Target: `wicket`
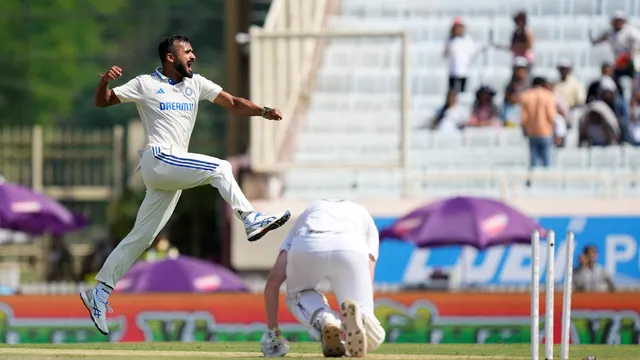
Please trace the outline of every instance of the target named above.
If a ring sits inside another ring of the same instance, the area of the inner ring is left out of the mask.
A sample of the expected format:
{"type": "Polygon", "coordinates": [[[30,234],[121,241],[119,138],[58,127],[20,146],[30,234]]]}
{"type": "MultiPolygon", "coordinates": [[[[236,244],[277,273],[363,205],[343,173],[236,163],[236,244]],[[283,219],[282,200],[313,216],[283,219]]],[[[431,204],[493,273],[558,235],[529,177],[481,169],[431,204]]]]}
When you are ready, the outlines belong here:
{"type": "MultiPolygon", "coordinates": [[[[547,242],[546,255],[547,268],[545,290],[546,301],[545,312],[545,360],[553,360],[554,328],[554,313],[555,277],[554,273],[555,257],[555,235],[554,231],[548,231],[546,238],[547,242]]],[[[532,257],[531,309],[531,360],[539,360],[540,328],[540,316],[539,312],[540,292],[540,232],[536,230],[531,236],[532,257]]],[[[567,231],[566,240],[566,245],[562,316],[561,343],[561,360],[568,360],[571,323],[571,302],[573,267],[573,259],[575,244],[574,234],[567,231]]]]}

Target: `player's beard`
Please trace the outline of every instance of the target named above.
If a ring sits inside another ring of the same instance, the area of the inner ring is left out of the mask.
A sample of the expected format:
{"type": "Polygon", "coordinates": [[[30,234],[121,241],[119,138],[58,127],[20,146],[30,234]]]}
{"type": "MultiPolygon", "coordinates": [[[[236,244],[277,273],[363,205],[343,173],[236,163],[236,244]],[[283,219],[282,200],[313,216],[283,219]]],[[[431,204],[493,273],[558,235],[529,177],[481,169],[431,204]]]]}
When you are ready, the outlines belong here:
{"type": "Polygon", "coordinates": [[[193,72],[188,70],[187,67],[186,62],[180,60],[174,64],[174,69],[178,74],[184,78],[192,78],[193,76],[193,72]]]}

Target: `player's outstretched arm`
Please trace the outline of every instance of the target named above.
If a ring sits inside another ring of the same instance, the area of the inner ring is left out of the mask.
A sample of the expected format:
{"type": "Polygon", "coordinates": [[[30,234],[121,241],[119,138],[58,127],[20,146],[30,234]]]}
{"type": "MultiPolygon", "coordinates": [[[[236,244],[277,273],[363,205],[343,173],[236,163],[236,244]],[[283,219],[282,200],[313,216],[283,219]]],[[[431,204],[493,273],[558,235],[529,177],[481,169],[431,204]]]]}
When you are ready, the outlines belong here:
{"type": "Polygon", "coordinates": [[[117,66],[113,66],[105,73],[100,74],[101,80],[96,90],[94,102],[96,106],[102,108],[122,103],[113,91],[109,87],[109,83],[114,80],[122,76],[122,69],[117,66]]]}
{"type": "Polygon", "coordinates": [[[266,119],[279,121],[282,120],[282,115],[279,109],[260,106],[246,99],[234,96],[222,90],[215,99],[214,102],[236,115],[249,117],[260,116],[266,119]]]}
{"type": "Polygon", "coordinates": [[[287,251],[281,250],[273,267],[270,272],[265,286],[264,293],[265,309],[268,329],[270,330],[278,328],[278,314],[280,289],[286,278],[287,251]]]}

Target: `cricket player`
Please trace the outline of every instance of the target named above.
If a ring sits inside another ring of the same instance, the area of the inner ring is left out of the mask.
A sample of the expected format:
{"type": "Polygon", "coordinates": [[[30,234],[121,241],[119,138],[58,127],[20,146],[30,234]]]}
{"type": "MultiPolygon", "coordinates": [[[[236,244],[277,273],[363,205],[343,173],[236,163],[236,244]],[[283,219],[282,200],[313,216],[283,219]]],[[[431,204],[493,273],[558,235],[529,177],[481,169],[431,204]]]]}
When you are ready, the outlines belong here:
{"type": "Polygon", "coordinates": [[[289,348],[278,327],[278,312],[280,287],[286,280],[287,286],[286,305],[293,316],[307,328],[313,337],[322,342],[322,350],[325,357],[340,357],[346,355],[363,358],[367,352],[374,351],[383,343],[386,334],[374,314],[373,281],[379,246],[379,238],[377,229],[372,218],[363,206],[344,200],[322,200],[313,203],[302,213],[282,244],[277,260],[270,273],[264,291],[268,330],[262,336],[261,351],[266,357],[284,356],[289,348]],[[328,279],[341,307],[342,321],[332,311],[324,295],[316,289],[323,279],[328,279]],[[344,329],[344,343],[341,339],[341,329],[344,329]]]}
{"type": "Polygon", "coordinates": [[[112,311],[108,304],[108,299],[117,282],[148,247],[173,213],[182,190],[202,185],[210,185],[218,189],[222,197],[232,208],[237,217],[244,223],[249,241],[256,241],[270,231],[282,226],[291,216],[288,210],[272,216],[256,212],[244,195],[233,177],[230,162],[213,157],[187,152],[200,101],[206,100],[219,105],[237,115],[244,116],[260,116],[269,120],[282,120],[282,113],[277,109],[259,106],[248,100],[233,96],[225,91],[217,84],[191,71],[196,58],[193,48],[186,36],[175,35],[165,38],[159,45],[158,50],[162,66],[150,74],[140,75],[120,86],[110,89],[109,83],[123,75],[122,70],[116,66],[111,67],[102,77],[95,94],[95,104],[99,107],[107,107],[123,103],[135,103],[144,128],[146,146],[139,151],[140,158],[139,169],[146,187],[146,196],[139,209],[133,229],[118,245],[109,256],[95,278],[99,283],[96,288],[79,294],[98,330],[105,335],[109,333],[106,318],[107,311],[112,311]]]}

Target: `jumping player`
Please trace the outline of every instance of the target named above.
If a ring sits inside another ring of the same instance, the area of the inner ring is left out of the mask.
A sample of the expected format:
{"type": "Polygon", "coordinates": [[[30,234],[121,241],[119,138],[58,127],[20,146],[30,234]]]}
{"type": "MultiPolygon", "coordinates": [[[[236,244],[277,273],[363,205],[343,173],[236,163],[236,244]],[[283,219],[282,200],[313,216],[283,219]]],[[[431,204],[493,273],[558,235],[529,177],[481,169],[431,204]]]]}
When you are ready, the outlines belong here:
{"type": "Polygon", "coordinates": [[[109,333],[106,318],[107,310],[112,311],[108,304],[108,298],[118,281],[147,248],[172,215],[182,190],[204,185],[210,185],[218,189],[221,195],[244,224],[249,241],[256,241],[270,231],[282,226],[290,217],[289,211],[271,216],[256,212],[245,197],[233,176],[230,163],[213,157],[187,152],[200,101],[210,101],[240,116],[260,116],[266,119],[280,121],[283,116],[278,109],[259,106],[248,100],[230,95],[214,82],[192,72],[192,64],[197,60],[187,36],[175,35],[163,40],[159,45],[158,50],[162,66],[150,74],[138,76],[123,85],[110,89],[108,83],[122,76],[122,70],[116,66],[111,67],[102,77],[95,94],[95,106],[106,107],[123,103],[135,103],[144,128],[146,146],[139,151],[140,161],[139,169],[146,187],[146,196],[139,209],[133,229],[118,245],[109,256],[95,278],[99,283],[96,288],[79,294],[98,330],[105,335],[109,333]]]}
{"type": "Polygon", "coordinates": [[[373,282],[375,265],[378,256],[379,242],[378,232],[372,218],[364,207],[349,201],[341,200],[322,200],[313,203],[303,212],[283,242],[275,264],[270,272],[264,291],[268,330],[262,335],[261,350],[266,357],[284,356],[290,350],[287,341],[282,337],[278,325],[279,290],[285,280],[287,284],[286,305],[293,316],[307,328],[313,337],[322,342],[322,350],[325,357],[340,357],[346,355],[363,358],[367,353],[375,350],[383,343],[386,334],[374,314],[373,282]],[[324,295],[316,289],[323,279],[328,279],[341,307],[343,322],[333,313],[324,295]],[[341,339],[341,329],[344,329],[344,343],[341,339]]]}

